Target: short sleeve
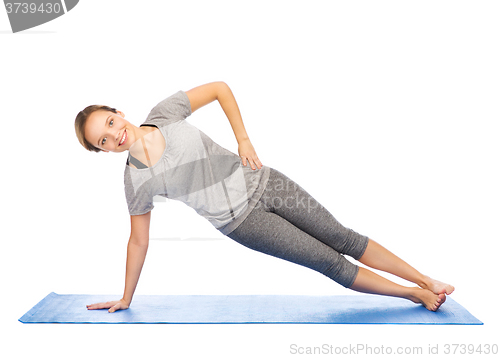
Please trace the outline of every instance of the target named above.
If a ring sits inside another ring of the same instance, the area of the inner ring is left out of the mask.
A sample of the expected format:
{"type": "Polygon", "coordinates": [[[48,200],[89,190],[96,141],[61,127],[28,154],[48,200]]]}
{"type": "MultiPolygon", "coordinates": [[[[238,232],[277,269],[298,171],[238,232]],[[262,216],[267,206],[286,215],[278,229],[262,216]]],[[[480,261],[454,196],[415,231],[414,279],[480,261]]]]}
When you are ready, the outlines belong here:
{"type": "Polygon", "coordinates": [[[192,114],[191,107],[187,94],[183,91],[179,91],[158,103],[151,111],[144,123],[163,125],[185,119],[192,114]]]}
{"type": "Polygon", "coordinates": [[[125,193],[128,209],[130,215],[141,215],[146,213],[150,211],[154,208],[153,202],[153,198],[150,193],[149,186],[147,182],[139,183],[144,180],[137,177],[133,181],[129,168],[126,168],[124,184],[125,193]]]}

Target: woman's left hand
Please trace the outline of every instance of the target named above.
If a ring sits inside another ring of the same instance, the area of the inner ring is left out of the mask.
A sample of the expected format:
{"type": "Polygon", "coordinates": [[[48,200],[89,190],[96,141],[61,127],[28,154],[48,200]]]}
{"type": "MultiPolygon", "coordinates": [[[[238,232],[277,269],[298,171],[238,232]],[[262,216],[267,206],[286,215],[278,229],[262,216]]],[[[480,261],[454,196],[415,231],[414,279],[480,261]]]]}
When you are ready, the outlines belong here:
{"type": "Polygon", "coordinates": [[[256,153],[254,148],[249,139],[245,139],[240,142],[238,146],[238,152],[244,166],[247,166],[247,161],[249,162],[252,169],[253,170],[255,170],[255,166],[256,167],[261,170],[262,165],[256,153]]]}
{"type": "Polygon", "coordinates": [[[86,306],[88,310],[104,309],[108,309],[108,313],[112,313],[118,310],[124,310],[128,309],[130,304],[128,303],[122,298],[122,299],[115,301],[111,301],[99,303],[91,304],[86,306]]]}

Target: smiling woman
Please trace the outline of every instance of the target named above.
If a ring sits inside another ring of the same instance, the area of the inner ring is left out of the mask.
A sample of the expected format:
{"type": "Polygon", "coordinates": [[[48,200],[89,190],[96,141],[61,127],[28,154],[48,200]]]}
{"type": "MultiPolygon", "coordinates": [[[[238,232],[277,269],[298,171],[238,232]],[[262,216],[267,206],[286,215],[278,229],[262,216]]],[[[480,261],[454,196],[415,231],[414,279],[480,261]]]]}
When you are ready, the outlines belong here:
{"type": "Polygon", "coordinates": [[[117,110],[108,106],[102,105],[92,105],[87,107],[83,110],[79,112],[75,120],[75,129],[77,137],[81,145],[86,149],[90,151],[99,152],[102,150],[97,147],[98,143],[93,144],[86,138],[85,133],[85,129],[87,121],[89,116],[94,113],[100,111],[105,113],[109,112],[113,113],[117,113],[117,110]]]}
{"type": "Polygon", "coordinates": [[[301,187],[278,170],[262,165],[248,137],[235,99],[229,87],[223,82],[214,82],[186,91],[179,91],[157,104],[151,111],[143,124],[138,127],[126,120],[124,113],[106,106],[88,106],[76,116],[75,127],[79,141],[88,150],[98,152],[129,152],[124,173],[125,193],[131,221],[131,232],[127,253],[126,282],[122,300],[88,305],[89,310],[107,308],[111,312],[129,307],[145,260],[149,239],[150,212],[154,208],[153,197],[159,195],[185,203],[206,219],[223,234],[248,248],[316,270],[345,287],[361,292],[400,297],[422,304],[429,310],[436,311],[454,290],[453,286],[434,280],[424,275],[371,239],[343,226],[319,203],[301,187]],[[231,125],[237,140],[239,156],[213,142],[211,138],[185,120],[196,110],[216,100],[219,102],[231,125]],[[347,260],[343,255],[348,255],[368,266],[388,272],[415,283],[421,287],[401,286],[347,260]]]}

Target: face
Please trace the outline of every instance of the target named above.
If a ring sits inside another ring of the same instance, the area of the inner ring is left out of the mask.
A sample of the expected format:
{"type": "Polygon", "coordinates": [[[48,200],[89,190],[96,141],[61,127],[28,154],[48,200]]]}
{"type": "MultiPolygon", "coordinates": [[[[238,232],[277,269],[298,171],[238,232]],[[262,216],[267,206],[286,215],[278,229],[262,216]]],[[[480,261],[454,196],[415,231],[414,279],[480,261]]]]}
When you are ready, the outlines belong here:
{"type": "Polygon", "coordinates": [[[88,141],[98,148],[106,152],[122,152],[129,149],[132,144],[135,140],[135,133],[136,127],[128,121],[124,119],[125,115],[121,112],[116,113],[100,110],[92,113],[88,118],[85,127],[85,136],[88,141]]]}

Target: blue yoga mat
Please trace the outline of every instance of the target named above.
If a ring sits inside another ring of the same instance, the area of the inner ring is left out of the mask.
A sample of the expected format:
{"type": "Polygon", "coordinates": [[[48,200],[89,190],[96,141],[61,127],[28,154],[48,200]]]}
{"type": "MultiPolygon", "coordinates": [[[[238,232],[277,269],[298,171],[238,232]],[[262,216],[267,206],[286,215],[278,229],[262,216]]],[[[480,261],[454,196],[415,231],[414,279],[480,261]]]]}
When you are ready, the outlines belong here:
{"type": "Polygon", "coordinates": [[[449,297],[443,306],[436,312],[429,311],[422,306],[400,298],[370,295],[328,296],[275,295],[138,295],[134,297],[131,307],[127,310],[110,313],[106,310],[86,310],[87,304],[120,299],[122,296],[100,295],[78,295],[72,294],[62,295],[50,293],[18,320],[24,323],[181,323],[185,324],[220,323],[293,323],[346,324],[443,324],[478,325],[483,324],[458,303],[449,297]]]}

